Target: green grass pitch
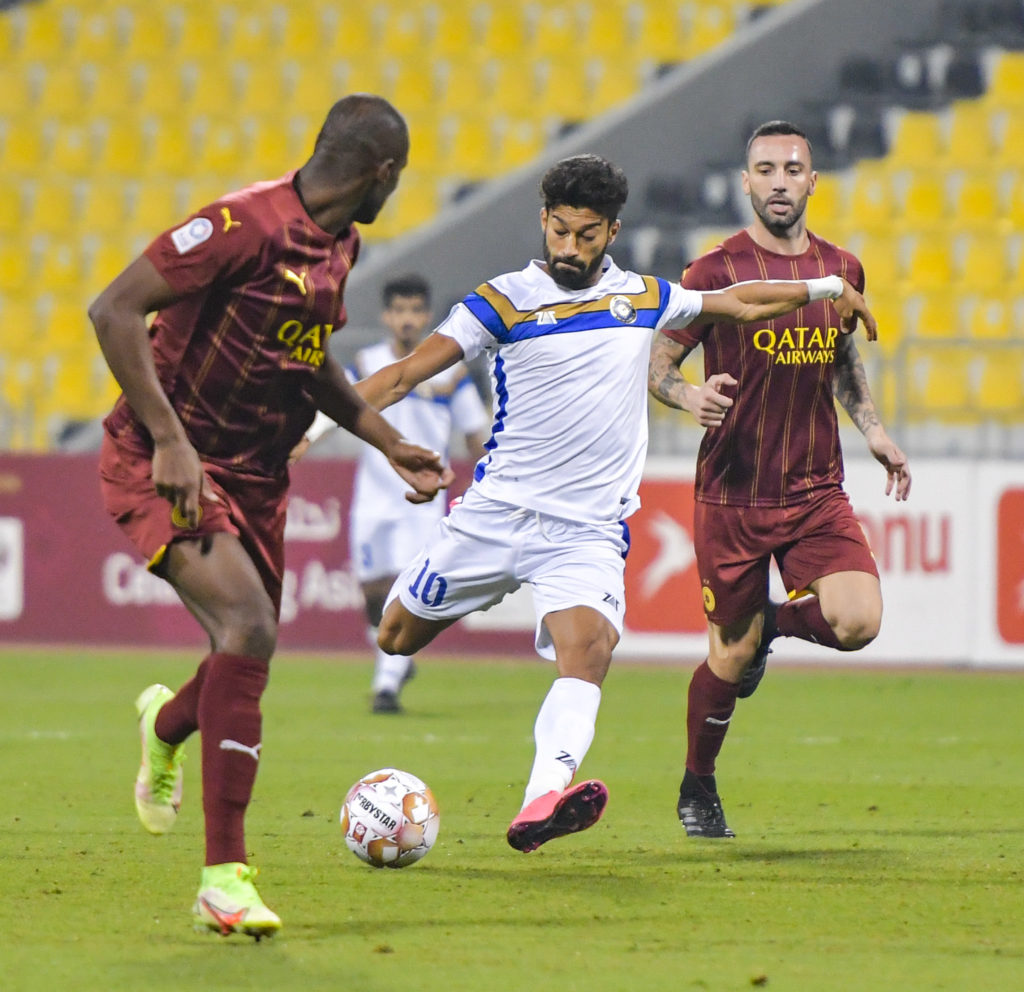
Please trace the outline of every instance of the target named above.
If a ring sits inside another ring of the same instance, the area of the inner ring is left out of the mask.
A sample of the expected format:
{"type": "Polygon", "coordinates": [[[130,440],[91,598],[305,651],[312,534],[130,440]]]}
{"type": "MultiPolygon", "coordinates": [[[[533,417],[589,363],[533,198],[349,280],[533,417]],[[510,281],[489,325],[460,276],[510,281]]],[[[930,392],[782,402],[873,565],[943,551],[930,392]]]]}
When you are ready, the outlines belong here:
{"type": "Polygon", "coordinates": [[[1024,679],[1019,673],[837,671],[771,668],[756,697],[739,705],[719,766],[719,784],[735,841],[687,840],[675,816],[688,667],[615,665],[606,683],[597,736],[582,773],[606,780],[611,794],[605,818],[591,830],[525,856],[508,848],[503,834],[519,803],[532,755],[532,722],[553,670],[542,662],[447,661],[424,656],[400,718],[368,713],[368,662],[287,655],[276,659],[265,701],[264,752],[248,824],[248,844],[264,898],[285,922],[278,938],[261,942],[193,933],[189,913],[202,861],[198,739],[189,742],[183,811],[172,835],[150,838],[137,823],[131,793],[138,758],[132,699],[150,681],[180,685],[199,659],[177,653],[0,651],[0,986],[5,990],[331,990],[335,992],[602,992],[771,989],[802,992],[1024,989],[1024,741],[1020,718],[1024,679]],[[439,841],[423,862],[402,871],[373,870],[345,850],[336,819],[346,788],[363,773],[389,764],[413,771],[433,788],[443,813],[439,841]]]}

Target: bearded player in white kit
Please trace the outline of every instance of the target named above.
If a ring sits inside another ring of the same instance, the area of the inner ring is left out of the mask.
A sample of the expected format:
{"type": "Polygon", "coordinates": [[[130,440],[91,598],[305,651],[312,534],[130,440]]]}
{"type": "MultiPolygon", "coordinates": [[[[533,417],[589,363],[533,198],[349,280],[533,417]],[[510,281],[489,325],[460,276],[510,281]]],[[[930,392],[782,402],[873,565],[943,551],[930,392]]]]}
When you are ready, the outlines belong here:
{"type": "Polygon", "coordinates": [[[767,319],[793,310],[812,299],[833,298],[848,333],[861,317],[871,338],[876,326],[860,294],[838,276],[803,281],[749,282],[713,292],[695,292],[664,280],[620,270],[606,253],[620,229],[618,215],[628,193],[626,177],[615,165],[593,154],[558,161],[541,179],[543,260],[533,260],[523,270],[498,276],[465,297],[411,355],[376,372],[355,387],[378,410],[399,400],[420,383],[459,361],[487,353],[496,403],[492,433],[464,499],[439,524],[391,588],[377,641],[385,652],[412,656],[462,615],[491,607],[525,582],[532,586],[537,619],[535,645],[539,654],[555,661],[557,676],[541,706],[534,727],[535,755],[522,806],[506,832],[510,846],[526,853],[555,838],[592,826],[602,815],[609,793],[598,779],[571,784],[594,737],[601,687],[622,629],[625,610],[623,572],[630,539],[625,519],[639,507],[638,491],[647,445],[647,373],[653,331],[683,327],[696,319],[741,322],[767,319]]]}

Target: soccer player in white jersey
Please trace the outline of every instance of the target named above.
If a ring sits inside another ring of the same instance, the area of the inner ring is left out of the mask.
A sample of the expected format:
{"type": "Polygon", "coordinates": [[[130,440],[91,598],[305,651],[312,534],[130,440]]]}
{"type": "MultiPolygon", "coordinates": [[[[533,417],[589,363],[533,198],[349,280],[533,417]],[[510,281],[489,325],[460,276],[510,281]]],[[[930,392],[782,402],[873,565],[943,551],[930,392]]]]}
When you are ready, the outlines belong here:
{"type": "MultiPolygon", "coordinates": [[[[377,631],[386,597],[397,576],[444,513],[445,503],[440,500],[414,505],[404,499],[408,488],[376,448],[365,444],[360,449],[349,522],[352,563],[363,592],[370,639],[376,651],[372,690],[372,708],[375,713],[401,713],[400,692],[415,670],[412,656],[385,653],[377,644],[377,631]]],[[[467,455],[475,460],[481,455],[489,416],[464,363],[458,363],[412,391],[408,397],[388,408],[383,417],[405,437],[414,439],[428,449],[447,455],[450,440],[458,431],[464,438],[467,455]]],[[[383,287],[381,321],[388,333],[386,339],[357,352],[346,372],[354,382],[411,353],[432,323],[429,283],[417,273],[389,279],[383,287]]],[[[321,412],[305,435],[310,443],[338,425],[321,412]]]]}
{"type": "Polygon", "coordinates": [[[647,440],[646,382],[652,333],[664,327],[682,327],[697,319],[742,322],[771,319],[815,299],[833,298],[847,333],[863,318],[870,338],[876,327],[861,295],[838,276],[804,281],[750,282],[714,292],[694,292],[668,281],[620,270],[606,253],[620,229],[618,214],[627,197],[627,180],[619,168],[593,154],[558,161],[541,179],[543,259],[484,283],[453,308],[446,320],[407,357],[376,372],[355,387],[372,406],[386,407],[438,372],[485,351],[490,361],[495,397],[495,417],[486,453],[461,504],[439,523],[423,549],[396,580],[382,617],[378,643],[387,652],[412,655],[465,613],[488,608],[525,582],[532,586],[537,617],[535,644],[539,654],[555,661],[557,676],[540,708],[534,727],[535,755],[521,810],[508,827],[508,844],[523,852],[598,822],[607,801],[607,788],[598,779],[571,784],[593,739],[602,683],[622,628],[624,612],[624,560],[630,543],[625,519],[636,509],[647,440]]]}

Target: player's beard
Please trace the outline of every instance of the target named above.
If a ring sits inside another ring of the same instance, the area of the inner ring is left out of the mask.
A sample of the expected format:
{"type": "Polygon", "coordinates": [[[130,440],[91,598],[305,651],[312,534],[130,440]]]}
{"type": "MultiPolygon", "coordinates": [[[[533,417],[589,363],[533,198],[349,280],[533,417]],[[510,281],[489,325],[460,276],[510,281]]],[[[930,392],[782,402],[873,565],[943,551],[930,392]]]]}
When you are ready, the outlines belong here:
{"type": "Polygon", "coordinates": [[[789,208],[785,214],[779,215],[771,212],[769,199],[761,199],[751,192],[751,203],[752,207],[767,229],[775,236],[784,237],[797,222],[803,217],[807,202],[806,194],[798,201],[790,203],[789,208]]]}
{"type": "Polygon", "coordinates": [[[594,276],[599,272],[603,263],[607,242],[604,247],[587,266],[575,259],[569,260],[553,256],[549,250],[545,239],[543,243],[543,253],[549,274],[558,285],[569,290],[577,290],[586,288],[595,282],[594,276]]]}

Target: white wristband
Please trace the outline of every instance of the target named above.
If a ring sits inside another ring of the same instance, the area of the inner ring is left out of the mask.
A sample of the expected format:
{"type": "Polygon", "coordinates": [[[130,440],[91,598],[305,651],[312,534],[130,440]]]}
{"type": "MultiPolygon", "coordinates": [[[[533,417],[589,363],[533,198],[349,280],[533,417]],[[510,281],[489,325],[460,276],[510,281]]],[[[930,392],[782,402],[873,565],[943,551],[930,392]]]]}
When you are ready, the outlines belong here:
{"type": "Polygon", "coordinates": [[[804,280],[808,288],[809,302],[823,299],[836,300],[843,294],[843,284],[840,276],[832,275],[827,277],[804,280]]]}

